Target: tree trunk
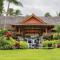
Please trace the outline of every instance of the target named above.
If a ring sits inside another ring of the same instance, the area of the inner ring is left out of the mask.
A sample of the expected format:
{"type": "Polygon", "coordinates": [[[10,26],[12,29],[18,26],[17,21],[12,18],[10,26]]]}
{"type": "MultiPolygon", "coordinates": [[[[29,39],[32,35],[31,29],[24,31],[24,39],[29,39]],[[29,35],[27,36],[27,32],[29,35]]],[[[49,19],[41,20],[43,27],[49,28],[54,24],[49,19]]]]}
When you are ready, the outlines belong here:
{"type": "Polygon", "coordinates": [[[8,11],[10,6],[10,2],[8,2],[7,13],[6,11],[6,16],[8,16],[8,11]]]}
{"type": "Polygon", "coordinates": [[[4,29],[6,29],[6,17],[8,16],[8,12],[10,4],[10,2],[8,2],[8,5],[6,13],[5,20],[4,29]]]}

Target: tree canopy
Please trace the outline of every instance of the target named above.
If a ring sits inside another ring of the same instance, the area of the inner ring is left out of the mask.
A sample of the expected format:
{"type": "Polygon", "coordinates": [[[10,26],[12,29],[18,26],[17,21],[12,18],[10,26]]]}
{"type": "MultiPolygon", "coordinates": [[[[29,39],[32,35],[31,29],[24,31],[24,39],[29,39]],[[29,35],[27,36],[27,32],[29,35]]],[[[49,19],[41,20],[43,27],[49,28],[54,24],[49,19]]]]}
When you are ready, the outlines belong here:
{"type": "Polygon", "coordinates": [[[50,13],[48,11],[46,14],[45,12],[45,17],[51,17],[50,13]]]}

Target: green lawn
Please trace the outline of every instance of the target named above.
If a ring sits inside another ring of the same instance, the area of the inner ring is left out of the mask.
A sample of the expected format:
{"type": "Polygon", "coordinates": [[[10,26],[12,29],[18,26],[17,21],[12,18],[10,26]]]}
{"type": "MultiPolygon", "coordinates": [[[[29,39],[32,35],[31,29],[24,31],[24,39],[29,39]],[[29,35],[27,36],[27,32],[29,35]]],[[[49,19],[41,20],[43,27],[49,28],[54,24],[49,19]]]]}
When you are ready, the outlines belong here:
{"type": "Polygon", "coordinates": [[[60,49],[26,49],[24,50],[0,50],[0,60],[60,60],[60,49]]]}

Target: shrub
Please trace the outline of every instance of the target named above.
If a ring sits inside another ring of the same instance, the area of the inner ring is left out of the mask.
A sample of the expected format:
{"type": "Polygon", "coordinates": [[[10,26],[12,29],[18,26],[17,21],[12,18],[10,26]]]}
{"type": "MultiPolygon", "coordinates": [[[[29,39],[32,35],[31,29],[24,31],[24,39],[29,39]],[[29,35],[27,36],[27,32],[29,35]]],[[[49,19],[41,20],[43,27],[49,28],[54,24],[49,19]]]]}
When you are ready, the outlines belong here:
{"type": "Polygon", "coordinates": [[[54,40],[48,41],[49,40],[43,42],[43,47],[51,48],[55,48],[57,43],[58,43],[58,40],[54,40]]]}
{"type": "Polygon", "coordinates": [[[60,39],[60,35],[57,35],[52,38],[56,40],[60,39]]]}
{"type": "Polygon", "coordinates": [[[60,40],[57,40],[57,48],[60,48],[60,40]]]}
{"type": "Polygon", "coordinates": [[[8,31],[4,33],[7,37],[8,37],[12,36],[12,32],[8,31]]]}
{"type": "Polygon", "coordinates": [[[28,43],[24,41],[20,41],[20,47],[21,49],[25,49],[28,48],[28,43]]]}
{"type": "Polygon", "coordinates": [[[57,44],[57,48],[60,48],[60,44],[57,44]]]}
{"type": "Polygon", "coordinates": [[[6,31],[7,31],[9,30],[0,29],[0,37],[3,36],[6,31]]]}
{"type": "Polygon", "coordinates": [[[19,49],[20,47],[20,42],[16,41],[14,46],[15,46],[16,49],[19,49]]]}
{"type": "Polygon", "coordinates": [[[3,36],[1,37],[0,38],[0,49],[13,49],[13,47],[15,43],[14,41],[16,41],[14,39],[10,37],[8,40],[7,37],[3,36]]]}
{"type": "Polygon", "coordinates": [[[48,47],[48,40],[44,41],[43,41],[42,45],[43,43],[43,47],[48,47]]]}

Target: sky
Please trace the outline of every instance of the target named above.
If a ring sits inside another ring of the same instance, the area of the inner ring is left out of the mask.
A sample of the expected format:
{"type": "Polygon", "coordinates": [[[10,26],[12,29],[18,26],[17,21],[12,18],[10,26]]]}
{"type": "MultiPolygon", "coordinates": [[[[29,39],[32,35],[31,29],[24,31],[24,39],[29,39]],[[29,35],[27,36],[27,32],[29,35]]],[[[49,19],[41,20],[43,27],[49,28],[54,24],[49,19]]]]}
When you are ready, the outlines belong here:
{"type": "MultiPolygon", "coordinates": [[[[19,6],[16,6],[12,4],[10,6],[12,9],[14,6],[14,9],[20,9],[23,15],[29,15],[34,14],[40,16],[44,16],[45,13],[48,12],[53,16],[56,16],[59,11],[60,13],[60,0],[17,0],[20,1],[23,5],[23,7],[19,6]]],[[[9,3],[5,2],[4,1],[4,6],[6,10],[7,8],[7,4],[9,3]]]]}

